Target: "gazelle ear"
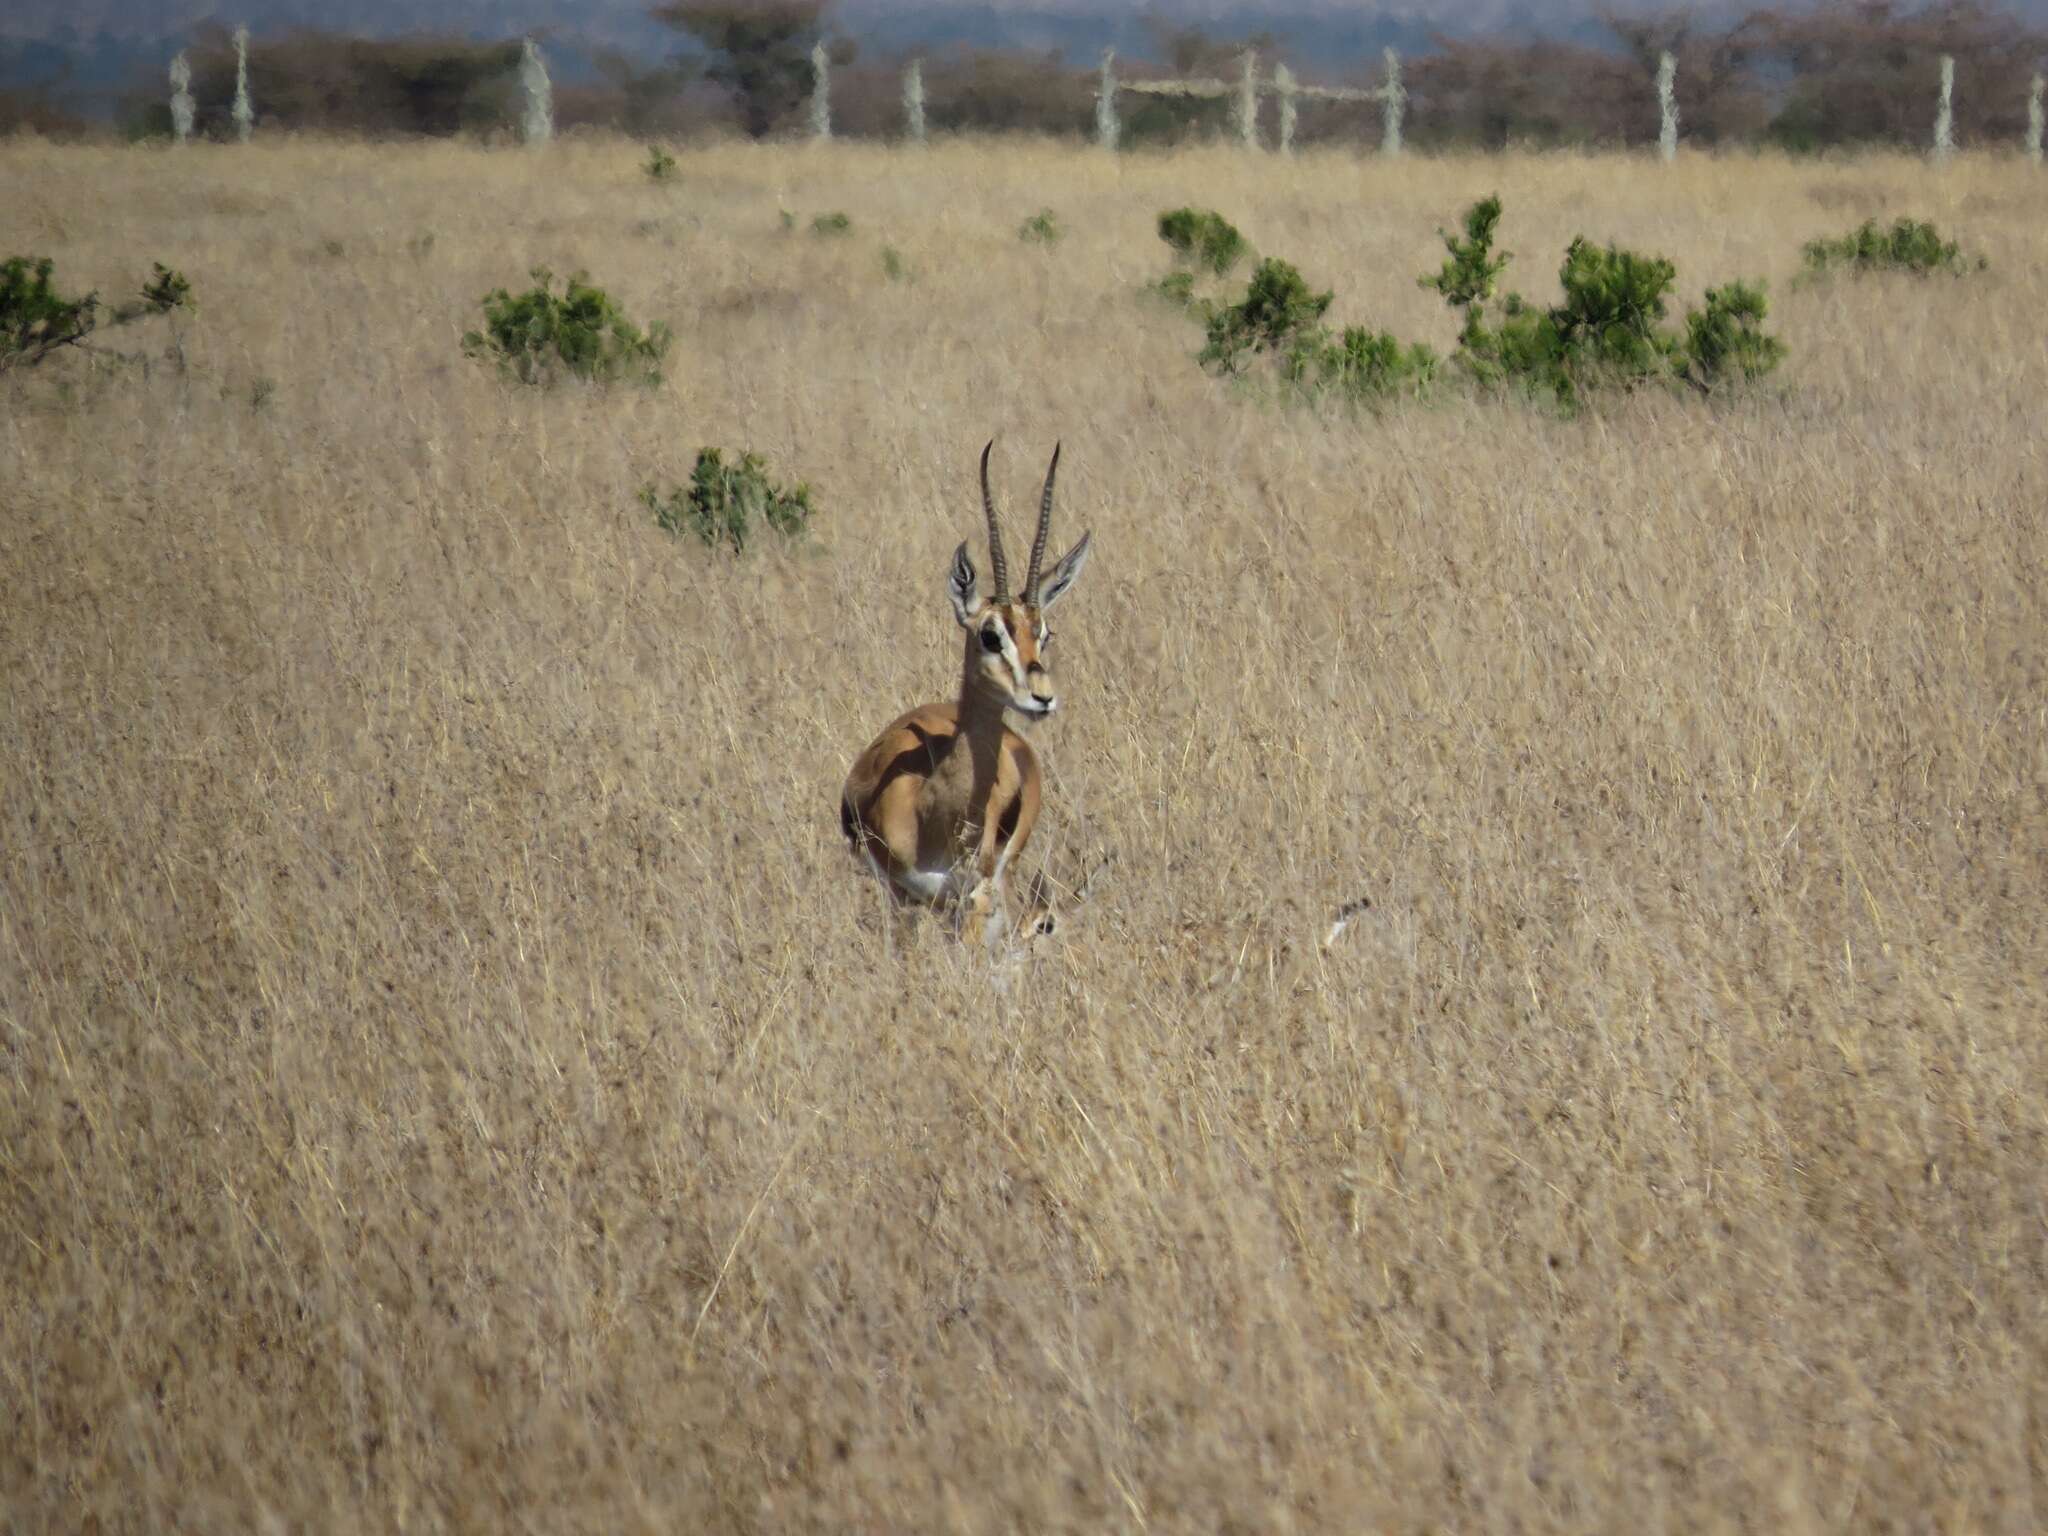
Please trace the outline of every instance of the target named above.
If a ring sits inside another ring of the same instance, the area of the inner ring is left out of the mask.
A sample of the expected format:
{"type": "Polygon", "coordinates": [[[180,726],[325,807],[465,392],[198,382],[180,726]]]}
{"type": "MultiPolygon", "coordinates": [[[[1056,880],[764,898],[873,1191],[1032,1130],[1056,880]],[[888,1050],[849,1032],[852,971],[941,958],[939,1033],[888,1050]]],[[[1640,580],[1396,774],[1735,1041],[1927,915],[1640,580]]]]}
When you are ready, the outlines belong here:
{"type": "Polygon", "coordinates": [[[1079,541],[1063,555],[1040,581],[1033,597],[1034,606],[1042,612],[1049,609],[1070,588],[1085,564],[1089,552],[1091,533],[1084,533],[1079,541]]]}
{"type": "Polygon", "coordinates": [[[956,619],[963,629],[971,627],[977,607],[975,600],[976,572],[968,552],[968,545],[963,541],[955,551],[948,576],[948,589],[956,619]]]}

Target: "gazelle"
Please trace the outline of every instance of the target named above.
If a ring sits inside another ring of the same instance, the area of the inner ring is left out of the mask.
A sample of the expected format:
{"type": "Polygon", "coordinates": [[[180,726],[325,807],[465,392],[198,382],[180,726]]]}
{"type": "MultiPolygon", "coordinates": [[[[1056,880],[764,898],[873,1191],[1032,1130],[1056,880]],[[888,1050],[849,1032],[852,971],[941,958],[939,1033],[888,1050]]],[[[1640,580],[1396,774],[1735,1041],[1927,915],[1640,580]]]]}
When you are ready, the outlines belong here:
{"type": "Polygon", "coordinates": [[[855,761],[842,792],[840,821],[848,841],[895,893],[912,901],[962,904],[966,937],[980,940],[992,910],[1001,905],[1004,871],[1030,839],[1041,806],[1042,780],[1036,757],[1024,739],[1004,723],[1007,710],[1033,720],[1054,713],[1058,703],[1044,655],[1052,637],[1042,616],[1070,589],[1087,559],[1090,535],[1086,532],[1041,578],[1041,564],[1048,538],[1060,448],[1056,445],[1044,484],[1029,567],[1022,588],[1013,595],[987,474],[992,440],[981,455],[980,476],[994,591],[978,600],[976,571],[964,540],[953,554],[948,581],[952,610],[965,635],[959,697],[915,708],[892,721],[855,761]]]}

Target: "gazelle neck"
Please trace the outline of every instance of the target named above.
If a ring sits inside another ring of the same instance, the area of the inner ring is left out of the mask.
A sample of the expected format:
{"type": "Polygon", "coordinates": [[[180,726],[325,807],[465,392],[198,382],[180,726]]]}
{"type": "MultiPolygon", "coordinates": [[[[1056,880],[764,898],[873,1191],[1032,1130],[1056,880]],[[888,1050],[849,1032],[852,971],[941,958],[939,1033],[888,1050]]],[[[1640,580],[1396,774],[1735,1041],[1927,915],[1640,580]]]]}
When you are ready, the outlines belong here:
{"type": "Polygon", "coordinates": [[[974,783],[979,787],[991,785],[996,779],[1005,730],[1004,715],[1008,703],[979,679],[974,652],[970,647],[965,661],[957,706],[960,739],[966,747],[974,783]]]}

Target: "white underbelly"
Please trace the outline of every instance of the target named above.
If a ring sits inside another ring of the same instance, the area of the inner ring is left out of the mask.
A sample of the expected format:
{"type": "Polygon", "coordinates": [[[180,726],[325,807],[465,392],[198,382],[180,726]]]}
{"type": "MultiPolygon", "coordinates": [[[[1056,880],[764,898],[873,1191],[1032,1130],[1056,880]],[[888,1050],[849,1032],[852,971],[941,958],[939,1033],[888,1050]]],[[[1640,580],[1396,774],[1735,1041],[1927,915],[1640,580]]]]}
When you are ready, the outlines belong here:
{"type": "Polygon", "coordinates": [[[898,884],[908,894],[925,902],[937,902],[945,896],[951,886],[952,878],[949,871],[914,868],[904,871],[898,878],[898,884]]]}

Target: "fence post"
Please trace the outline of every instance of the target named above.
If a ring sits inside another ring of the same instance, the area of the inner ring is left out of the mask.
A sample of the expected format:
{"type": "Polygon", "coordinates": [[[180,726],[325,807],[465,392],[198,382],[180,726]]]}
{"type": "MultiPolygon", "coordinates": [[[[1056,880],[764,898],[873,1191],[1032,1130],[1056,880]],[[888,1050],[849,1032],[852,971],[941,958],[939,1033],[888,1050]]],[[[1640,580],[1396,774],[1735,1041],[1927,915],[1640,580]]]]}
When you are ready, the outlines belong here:
{"type": "Polygon", "coordinates": [[[529,144],[547,143],[551,138],[553,129],[551,84],[536,43],[530,37],[523,40],[520,76],[526,98],[523,128],[525,142],[529,144]]]}
{"type": "Polygon", "coordinates": [[[1399,59],[1394,47],[1387,46],[1383,54],[1387,78],[1383,87],[1383,130],[1382,155],[1399,155],[1402,150],[1402,124],[1406,93],[1402,84],[1399,59]]]}
{"type": "Polygon", "coordinates": [[[903,102],[909,136],[914,143],[923,144],[926,140],[925,98],[921,59],[912,59],[906,68],[903,85],[903,102]]]}
{"type": "Polygon", "coordinates": [[[829,58],[824,44],[821,40],[813,48],[811,58],[814,80],[809,110],[810,126],[814,140],[825,141],[831,138],[829,91],[829,58]]]}
{"type": "Polygon", "coordinates": [[[231,115],[235,123],[239,141],[245,144],[250,140],[254,116],[248,91],[247,66],[248,31],[246,26],[238,26],[232,37],[236,53],[236,90],[231,115]]]}
{"type": "Polygon", "coordinates": [[[1257,118],[1258,114],[1256,53],[1248,48],[1241,56],[1241,75],[1233,113],[1242,146],[1248,150],[1257,148],[1257,118]]]}
{"type": "Polygon", "coordinates": [[[2032,75],[2028,106],[2028,125],[2026,145],[2029,160],[2037,167],[2042,163],[2043,151],[2044,107],[2044,76],[2038,72],[2032,75]]]}
{"type": "Polygon", "coordinates": [[[1675,95],[1675,80],[1676,62],[1673,54],[1666,50],[1660,56],[1656,80],[1656,87],[1661,116],[1659,146],[1662,159],[1668,163],[1675,159],[1678,143],[1678,111],[1675,95]]]}
{"type": "Polygon", "coordinates": [[[1943,54],[1940,59],[1940,92],[1934,131],[1933,153],[1936,160],[1944,162],[1952,155],[1954,149],[1952,99],[1954,76],[1954,56],[1943,54]]]}
{"type": "Polygon", "coordinates": [[[190,91],[191,72],[186,54],[182,51],[173,57],[168,75],[173,89],[171,108],[175,142],[181,145],[188,141],[193,127],[195,103],[190,91]]]}
{"type": "Polygon", "coordinates": [[[1105,49],[1102,56],[1100,79],[1096,101],[1096,127],[1098,146],[1114,152],[1118,148],[1119,128],[1115,105],[1116,83],[1113,68],[1115,53],[1113,49],[1105,49]]]}
{"type": "Polygon", "coordinates": [[[1294,78],[1290,69],[1283,63],[1276,65],[1273,78],[1275,91],[1278,97],[1279,139],[1279,151],[1283,156],[1291,153],[1297,118],[1294,78]]]}

